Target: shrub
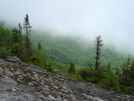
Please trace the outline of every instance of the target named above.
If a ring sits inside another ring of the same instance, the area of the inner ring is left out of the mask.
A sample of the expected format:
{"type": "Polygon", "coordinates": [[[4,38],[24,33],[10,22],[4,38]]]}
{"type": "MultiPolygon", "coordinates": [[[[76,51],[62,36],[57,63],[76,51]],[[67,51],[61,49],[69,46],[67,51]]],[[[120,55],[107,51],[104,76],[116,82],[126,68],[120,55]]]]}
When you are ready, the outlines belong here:
{"type": "Polygon", "coordinates": [[[6,56],[11,55],[11,49],[10,48],[6,46],[2,46],[1,48],[0,46],[0,56],[1,58],[5,58],[6,56]]]}
{"type": "Polygon", "coordinates": [[[80,76],[82,75],[71,75],[71,77],[77,80],[79,80],[83,81],[82,77],[80,76]]]}
{"type": "Polygon", "coordinates": [[[97,83],[101,80],[97,77],[87,77],[85,80],[89,82],[96,83],[97,83]]]}
{"type": "Polygon", "coordinates": [[[79,71],[79,73],[84,80],[88,77],[90,77],[91,71],[87,68],[81,68],[79,71]]]}
{"type": "Polygon", "coordinates": [[[134,96],[134,88],[130,86],[120,85],[120,91],[130,94],[133,94],[134,96]]]}
{"type": "Polygon", "coordinates": [[[53,73],[55,73],[54,68],[52,65],[53,64],[47,61],[45,61],[44,60],[43,65],[41,68],[53,73]]]}
{"type": "Polygon", "coordinates": [[[44,69],[48,71],[48,72],[55,73],[54,68],[52,67],[44,67],[46,68],[42,68],[44,69]]]}
{"type": "Polygon", "coordinates": [[[75,65],[72,63],[71,62],[68,72],[70,74],[75,74],[75,65]]]}
{"type": "Polygon", "coordinates": [[[103,79],[102,78],[98,84],[100,87],[113,90],[118,90],[119,88],[119,83],[118,76],[116,75],[108,75],[107,78],[103,79]]]}
{"type": "Polygon", "coordinates": [[[79,73],[82,77],[84,79],[91,82],[93,81],[95,83],[96,82],[97,83],[99,79],[101,79],[105,78],[104,70],[105,69],[101,68],[97,70],[93,70],[91,67],[91,69],[83,68],[85,69],[81,69],[79,72],[79,73]],[[98,78],[98,79],[97,80],[97,78],[98,78]]]}

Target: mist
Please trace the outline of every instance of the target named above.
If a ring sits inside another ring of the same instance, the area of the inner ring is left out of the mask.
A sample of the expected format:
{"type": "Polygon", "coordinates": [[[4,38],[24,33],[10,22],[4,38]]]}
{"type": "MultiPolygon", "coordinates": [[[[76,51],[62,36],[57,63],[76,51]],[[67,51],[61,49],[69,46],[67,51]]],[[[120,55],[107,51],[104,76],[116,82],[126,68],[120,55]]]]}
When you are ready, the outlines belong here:
{"type": "Polygon", "coordinates": [[[19,23],[23,24],[24,18],[27,13],[29,16],[30,23],[32,27],[32,30],[42,31],[46,31],[46,30],[51,32],[55,35],[64,36],[72,36],[81,37],[86,43],[88,39],[89,40],[94,41],[96,36],[101,35],[104,45],[114,45],[117,51],[126,52],[129,54],[134,54],[134,43],[133,45],[134,37],[134,1],[132,0],[37,0],[1,0],[0,3],[0,20],[1,20],[5,21],[6,25],[18,26],[18,22],[19,23]]]}

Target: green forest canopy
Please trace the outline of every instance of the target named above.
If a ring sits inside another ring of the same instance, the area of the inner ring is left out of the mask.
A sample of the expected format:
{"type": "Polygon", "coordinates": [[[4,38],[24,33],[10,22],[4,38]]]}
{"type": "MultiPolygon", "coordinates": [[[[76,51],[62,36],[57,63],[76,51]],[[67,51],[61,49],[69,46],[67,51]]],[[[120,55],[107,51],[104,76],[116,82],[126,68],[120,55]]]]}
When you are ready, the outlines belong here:
{"type": "MultiPolygon", "coordinates": [[[[65,64],[70,64],[72,62],[79,66],[90,66],[94,67],[94,66],[95,48],[94,43],[90,43],[87,45],[82,44],[84,43],[79,42],[79,38],[77,37],[72,37],[58,36],[54,36],[49,33],[40,34],[38,31],[39,34],[34,34],[34,32],[31,36],[31,40],[34,41],[34,46],[36,47],[38,42],[42,44],[43,49],[42,51],[46,53],[48,58],[54,61],[65,64]]],[[[121,54],[120,54],[109,48],[103,47],[101,52],[101,57],[100,59],[102,64],[100,65],[104,67],[106,67],[110,62],[110,64],[112,67],[116,67],[122,65],[126,59],[125,55],[121,54]]]]}

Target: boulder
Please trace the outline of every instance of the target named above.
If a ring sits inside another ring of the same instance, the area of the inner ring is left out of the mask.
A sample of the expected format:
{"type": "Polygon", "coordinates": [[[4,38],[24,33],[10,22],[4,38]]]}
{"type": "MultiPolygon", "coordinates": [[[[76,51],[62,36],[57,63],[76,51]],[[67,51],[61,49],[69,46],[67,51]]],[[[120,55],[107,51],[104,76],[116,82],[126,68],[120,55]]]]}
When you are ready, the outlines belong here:
{"type": "Polygon", "coordinates": [[[20,62],[20,59],[16,56],[7,56],[6,59],[7,61],[14,62],[20,62]]]}

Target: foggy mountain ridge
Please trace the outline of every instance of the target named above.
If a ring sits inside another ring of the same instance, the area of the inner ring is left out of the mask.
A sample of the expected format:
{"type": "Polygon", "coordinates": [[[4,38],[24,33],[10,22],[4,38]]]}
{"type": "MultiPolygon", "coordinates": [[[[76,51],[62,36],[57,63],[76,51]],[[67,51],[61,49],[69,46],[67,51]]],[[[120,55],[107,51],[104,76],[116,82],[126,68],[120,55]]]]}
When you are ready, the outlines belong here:
{"type": "MultiPolygon", "coordinates": [[[[37,48],[38,44],[38,42],[41,43],[42,47],[42,51],[45,52],[48,58],[56,62],[59,62],[65,64],[69,64],[72,62],[76,63],[76,65],[85,66],[87,66],[87,64],[92,64],[90,65],[94,66],[95,48],[96,48],[95,44],[95,40],[91,42],[91,39],[90,41],[86,41],[82,39],[79,37],[55,36],[51,35],[50,33],[44,32],[44,34],[40,34],[40,35],[35,32],[36,33],[31,34],[31,39],[35,48],[37,48]]],[[[129,54],[127,53],[125,53],[125,54],[118,51],[113,47],[115,46],[106,45],[104,44],[101,51],[101,58],[102,66],[105,67],[106,67],[108,63],[111,63],[111,66],[114,67],[122,65],[125,61],[129,54]]]]}
{"type": "MultiPolygon", "coordinates": [[[[94,36],[94,38],[88,37],[84,37],[84,35],[82,36],[74,32],[61,32],[57,30],[52,29],[50,30],[46,29],[48,30],[36,29],[32,28],[31,30],[33,31],[30,32],[31,36],[36,34],[39,36],[37,37],[44,36],[48,37],[52,40],[62,39],[64,42],[64,40],[68,40],[75,41],[81,48],[85,48],[85,49],[90,47],[95,48],[95,41],[97,36],[94,36]]],[[[126,56],[131,55],[133,57],[134,55],[132,51],[131,51],[127,48],[126,47],[128,46],[121,46],[117,43],[118,44],[114,44],[113,42],[107,40],[107,39],[105,40],[102,35],[100,35],[101,37],[102,42],[103,46],[102,49],[107,49],[117,53],[121,55],[126,56]]],[[[8,24],[5,20],[4,23],[4,27],[10,29],[10,30],[14,28],[18,28],[18,26],[16,25],[12,25],[8,24]]],[[[22,34],[25,34],[25,32],[23,29],[22,34]]],[[[0,21],[4,21],[2,20],[0,20],[0,21]]],[[[38,42],[40,42],[39,40],[38,42]]],[[[34,40],[33,41],[34,43],[34,40]]]]}
{"type": "Polygon", "coordinates": [[[89,40],[94,41],[95,37],[96,36],[101,35],[102,37],[103,42],[105,45],[113,44],[116,50],[130,54],[133,54],[134,49],[134,45],[132,44],[134,39],[134,21],[133,16],[134,12],[134,6],[133,8],[134,1],[132,0],[115,0],[109,1],[105,0],[99,1],[101,0],[93,0],[85,1],[81,0],[79,1],[75,0],[69,1],[71,0],[63,0],[65,1],[57,0],[53,1],[49,0],[42,1],[32,0],[27,1],[27,0],[20,1],[16,0],[5,0],[0,2],[0,19],[5,21],[7,25],[8,23],[12,26],[16,26],[20,22],[23,26],[24,17],[27,13],[29,16],[30,25],[32,26],[32,30],[36,30],[40,32],[40,30],[44,31],[47,30],[54,34],[54,35],[63,36],[61,35],[68,36],[72,36],[72,35],[76,37],[79,36],[84,39],[85,42],[89,40]],[[8,13],[12,11],[12,14],[8,13]]]}
{"type": "MultiPolygon", "coordinates": [[[[97,47],[95,45],[96,37],[98,36],[94,36],[94,38],[79,36],[81,35],[76,35],[76,32],[74,35],[73,31],[71,35],[69,34],[67,35],[66,33],[65,35],[63,31],[62,35],[59,31],[60,34],[58,34],[58,31],[54,30],[56,31],[47,31],[49,30],[45,31],[41,31],[41,32],[38,30],[39,31],[35,30],[37,31],[33,31],[33,35],[37,34],[38,35],[42,37],[44,36],[45,38],[45,36],[50,38],[51,40],[55,40],[59,39],[65,41],[63,40],[68,40],[76,42],[80,47],[81,45],[81,48],[87,48],[91,47],[93,48],[97,47]]],[[[107,49],[122,55],[126,56],[130,55],[134,56],[133,52],[131,51],[127,48],[126,47],[128,46],[121,46],[117,43],[115,44],[112,42],[106,40],[108,39],[104,40],[106,39],[101,35],[100,34],[103,46],[102,49],[107,49]]],[[[32,32],[31,35],[32,37],[32,32]]]]}

